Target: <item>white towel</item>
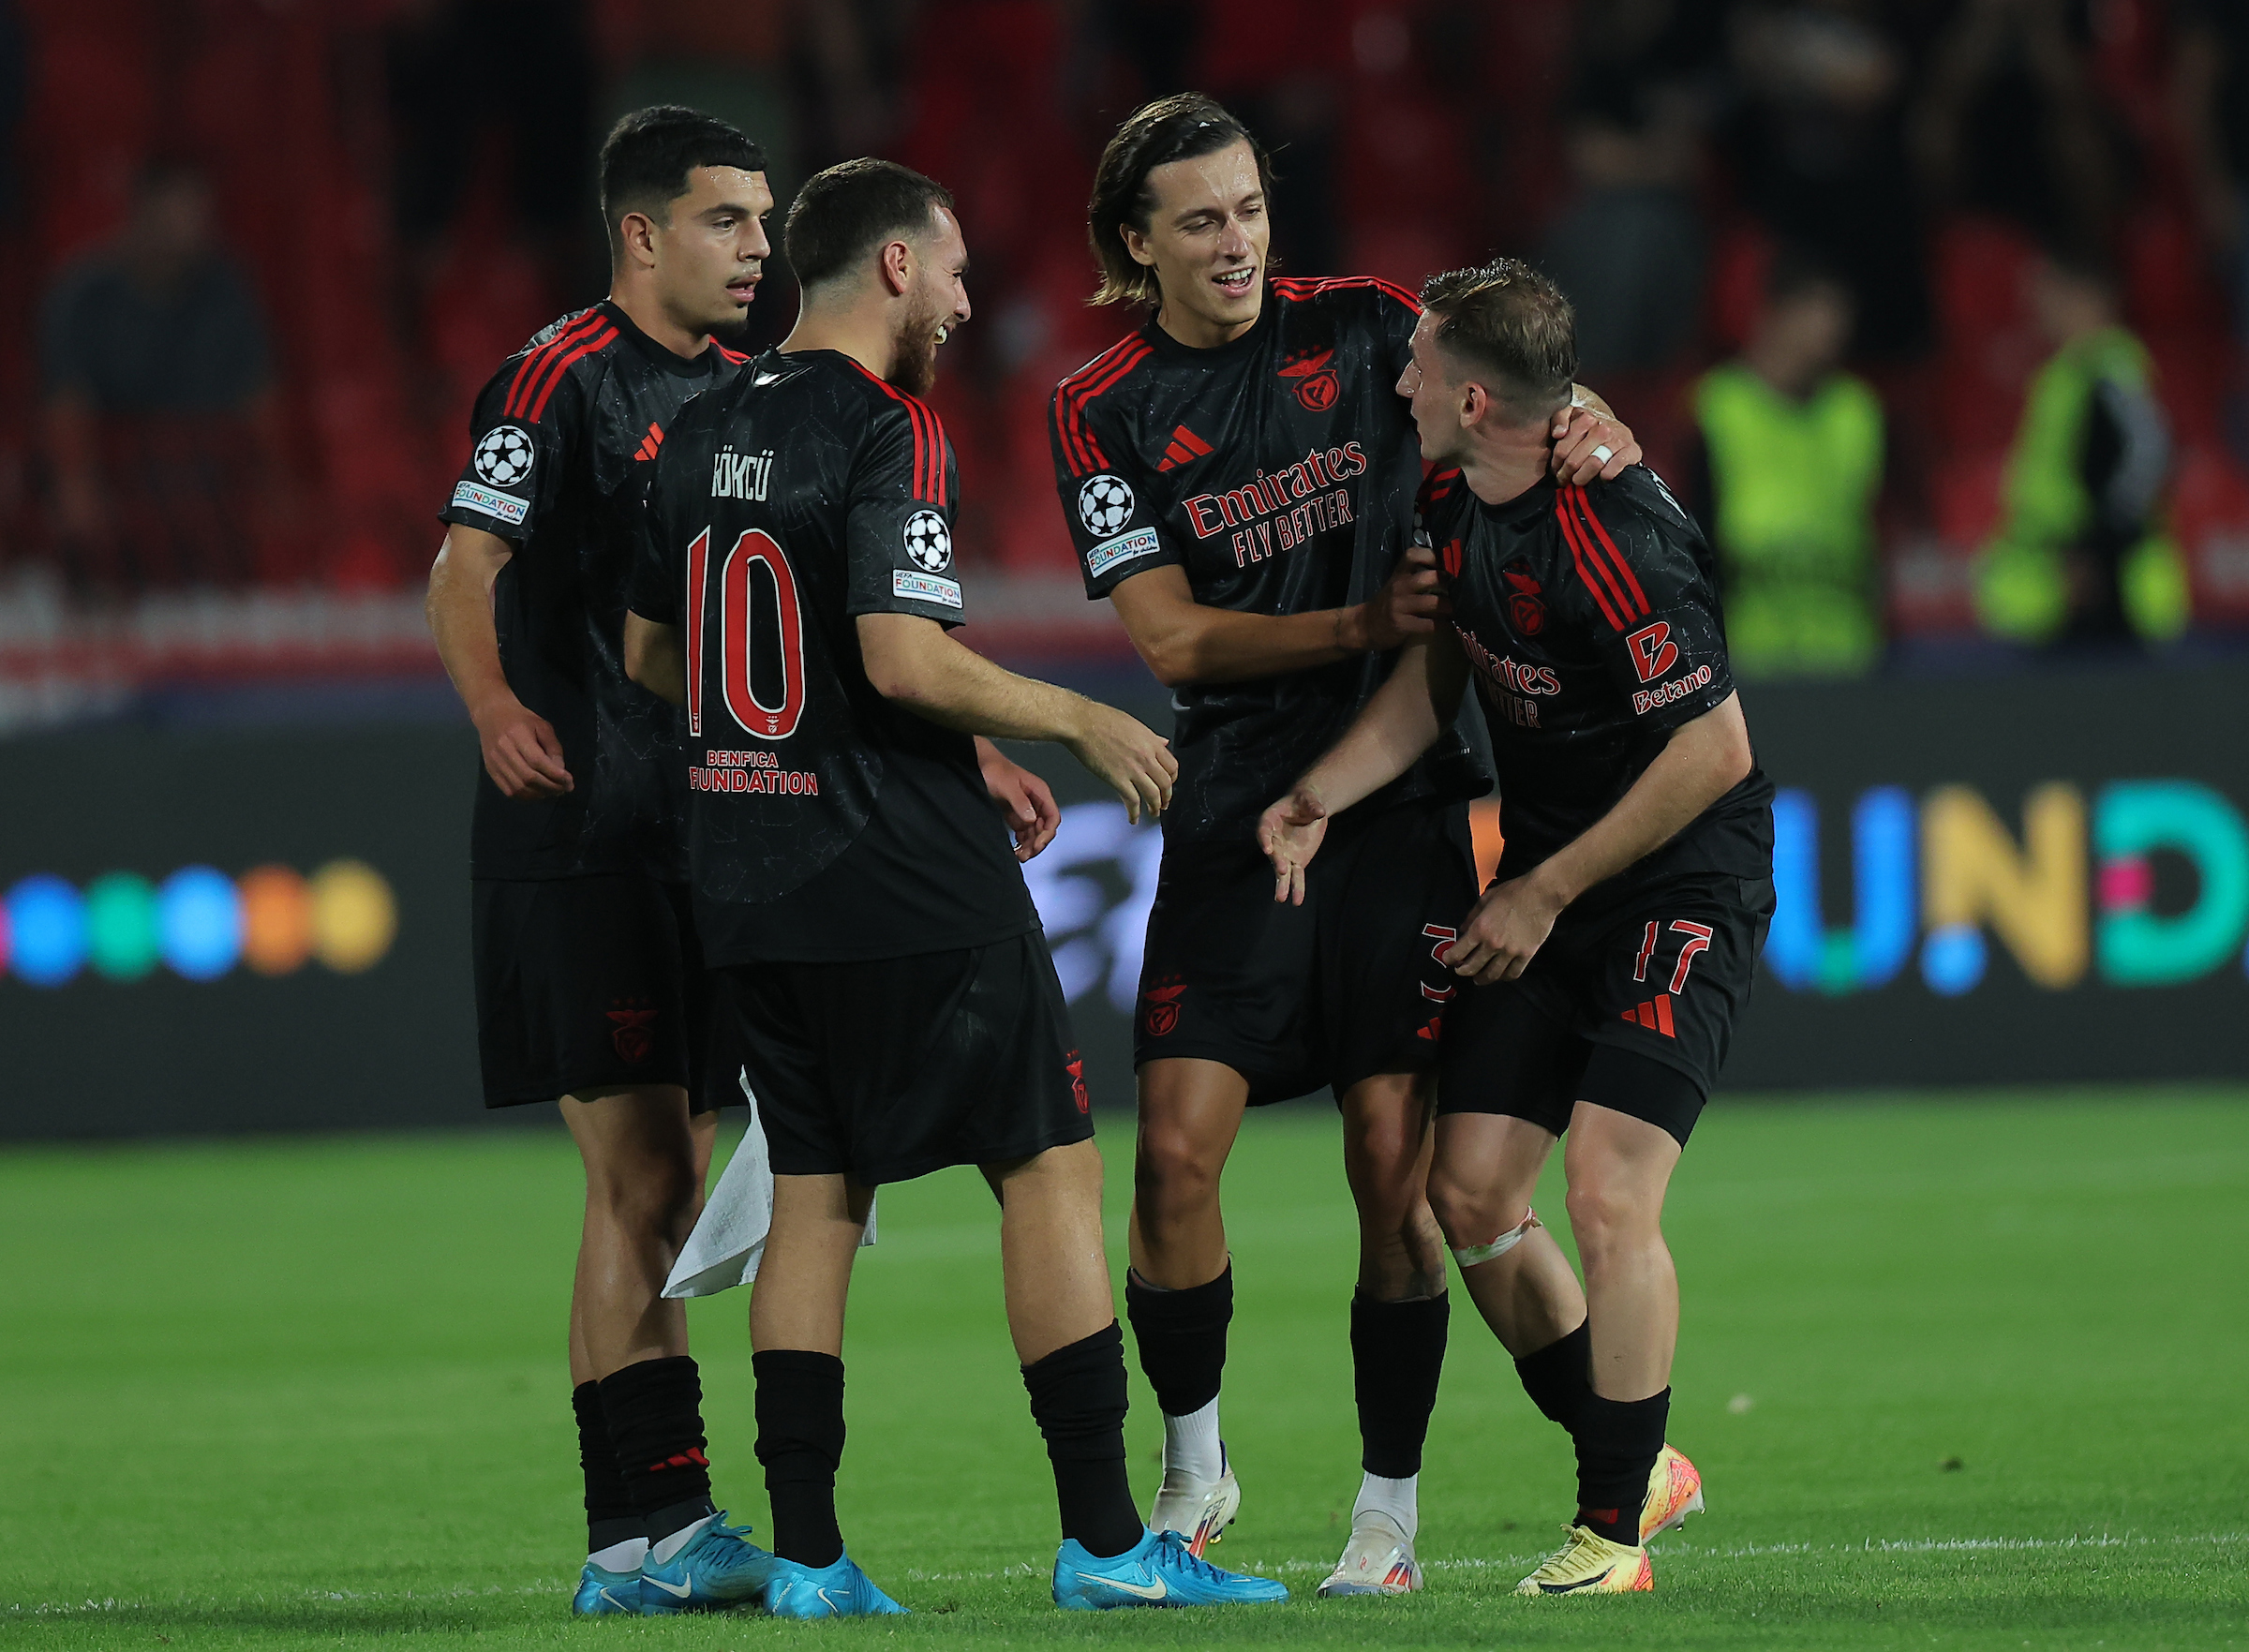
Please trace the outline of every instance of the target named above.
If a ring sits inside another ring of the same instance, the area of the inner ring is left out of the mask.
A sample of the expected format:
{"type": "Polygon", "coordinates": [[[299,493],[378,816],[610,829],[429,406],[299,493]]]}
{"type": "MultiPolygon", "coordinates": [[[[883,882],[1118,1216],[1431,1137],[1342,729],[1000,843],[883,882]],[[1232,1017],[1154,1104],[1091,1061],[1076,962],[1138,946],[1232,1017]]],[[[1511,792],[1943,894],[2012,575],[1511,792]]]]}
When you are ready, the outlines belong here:
{"type": "MultiPolygon", "coordinates": [[[[745,1071],[738,1080],[750,1111],[748,1128],[707,1200],[705,1209],[682,1249],[663,1295],[675,1299],[712,1295],[755,1279],[770,1226],[773,1207],[773,1177],[766,1139],[745,1071]]],[[[875,1213],[871,1202],[861,1246],[874,1244],[876,1237],[875,1213]]]]}

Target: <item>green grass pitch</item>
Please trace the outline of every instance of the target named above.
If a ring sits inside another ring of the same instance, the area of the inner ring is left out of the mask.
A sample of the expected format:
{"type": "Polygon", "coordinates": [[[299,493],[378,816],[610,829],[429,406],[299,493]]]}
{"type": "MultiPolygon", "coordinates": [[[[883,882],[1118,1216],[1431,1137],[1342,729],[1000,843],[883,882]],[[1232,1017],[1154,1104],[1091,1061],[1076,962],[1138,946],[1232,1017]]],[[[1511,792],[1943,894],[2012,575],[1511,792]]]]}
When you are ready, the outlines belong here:
{"type": "MultiPolygon", "coordinates": [[[[1668,1226],[1686,1291],[1671,1436],[1705,1470],[1711,1511],[1659,1545],[1654,1596],[1524,1602],[1509,1593],[1571,1507],[1567,1443],[1534,1412],[1463,1297],[1422,1482],[1425,1593],[1409,1600],[1316,1602],[1310,1593],[1339,1549],[1358,1471],[1345,1332],[1355,1244],[1328,1110],[1252,1117],[1227,1181],[1239,1295],[1225,1410],[1245,1511],[1215,1557],[1285,1577],[1299,1596],[1287,1607],[1065,1617],[1048,1604],[1051,1487],[1004,1332],[990,1198],[966,1171],[884,1191],[881,1245],[862,1257],[848,1347],[850,1438],[840,1498],[852,1552],[917,1615],[839,1626],[788,1626],[755,1617],[570,1622],[565,1608],[582,1539],[560,1336],[578,1195],[574,1159],[559,1132],[0,1153],[0,1649],[425,1645],[732,1648],[783,1643],[1089,1644],[1730,1647],[2212,1647],[2249,1644],[2249,1095],[2154,1092],[1716,1107],[1678,1174],[1668,1226]]],[[[695,1306],[718,1486],[738,1516],[767,1525],[754,1459],[744,1292],[695,1306]]],[[[1143,1494],[1156,1479],[1154,1407],[1136,1376],[1130,1450],[1143,1494]]],[[[1110,1119],[1111,1236],[1121,1236],[1129,1126],[1110,1119]]]]}

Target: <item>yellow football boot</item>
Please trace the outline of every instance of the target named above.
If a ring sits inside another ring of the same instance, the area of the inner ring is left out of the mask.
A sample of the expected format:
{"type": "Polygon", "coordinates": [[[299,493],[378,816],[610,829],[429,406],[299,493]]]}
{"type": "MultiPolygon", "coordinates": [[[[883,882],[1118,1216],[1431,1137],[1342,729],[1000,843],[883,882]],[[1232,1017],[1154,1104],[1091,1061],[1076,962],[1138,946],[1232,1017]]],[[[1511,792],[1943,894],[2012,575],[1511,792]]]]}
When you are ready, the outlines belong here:
{"type": "Polygon", "coordinates": [[[1682,1525],[1689,1515],[1705,1511],[1701,1477],[1691,1462],[1669,1444],[1664,1445],[1651,1471],[1647,1496],[1642,1513],[1638,1536],[1643,1545],[1661,1533],[1682,1525]]]}
{"type": "Polygon", "coordinates": [[[1611,1542],[1582,1525],[1569,1527],[1567,1543],[1518,1585],[1516,1594],[1526,1596],[1651,1591],[1653,1587],[1652,1566],[1646,1548],[1611,1542]]]}

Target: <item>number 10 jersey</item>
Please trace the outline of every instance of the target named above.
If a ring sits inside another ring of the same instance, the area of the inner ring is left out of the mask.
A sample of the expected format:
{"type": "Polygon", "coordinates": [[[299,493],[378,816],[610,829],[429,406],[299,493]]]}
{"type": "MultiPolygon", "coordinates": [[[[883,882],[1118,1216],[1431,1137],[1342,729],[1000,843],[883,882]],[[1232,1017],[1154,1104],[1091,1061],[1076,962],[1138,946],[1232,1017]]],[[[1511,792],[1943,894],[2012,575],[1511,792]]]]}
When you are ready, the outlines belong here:
{"type": "Polygon", "coordinates": [[[951,547],[957,476],[935,413],[837,351],[767,355],[679,412],[658,458],[629,605],[635,614],[682,630],[687,656],[689,832],[697,926],[710,964],[866,960],[984,945],[1031,931],[1038,923],[1005,830],[983,786],[972,739],[891,704],[868,682],[856,627],[860,614],[902,613],[957,626],[965,616],[951,547]]]}

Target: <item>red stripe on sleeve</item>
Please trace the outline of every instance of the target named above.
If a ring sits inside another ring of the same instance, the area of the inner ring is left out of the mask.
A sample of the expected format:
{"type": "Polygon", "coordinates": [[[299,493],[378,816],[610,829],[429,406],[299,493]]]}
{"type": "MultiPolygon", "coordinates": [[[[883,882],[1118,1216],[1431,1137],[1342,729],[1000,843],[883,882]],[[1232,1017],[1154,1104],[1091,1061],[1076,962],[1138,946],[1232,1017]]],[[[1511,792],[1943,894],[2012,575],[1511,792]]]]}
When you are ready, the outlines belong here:
{"type": "Polygon", "coordinates": [[[1291,302],[1300,302],[1330,291],[1363,289],[1373,289],[1397,300],[1418,315],[1422,308],[1417,297],[1406,289],[1379,277],[1354,276],[1318,278],[1276,278],[1272,282],[1275,290],[1291,302]]]}
{"type": "Polygon", "coordinates": [[[1070,400],[1070,423],[1086,454],[1089,469],[1106,468],[1107,462],[1101,454],[1084,417],[1086,407],[1135,368],[1150,352],[1150,347],[1137,337],[1129,342],[1138,347],[1129,349],[1099,377],[1080,385],[1070,400]]]}
{"type": "Polygon", "coordinates": [[[1614,630],[1622,632],[1626,627],[1602,583],[1588,567],[1578,530],[1568,510],[1566,497],[1557,494],[1556,514],[1571,551],[1577,574],[1594,597],[1604,618],[1614,630]]]}
{"type": "Polygon", "coordinates": [[[1150,346],[1136,334],[1127,336],[1058,384],[1055,403],[1057,424],[1073,474],[1082,476],[1090,470],[1108,468],[1108,461],[1083,415],[1085,406],[1110,388],[1150,353],[1150,346]]]}
{"type": "Polygon", "coordinates": [[[935,411],[916,397],[901,391],[854,360],[852,364],[871,382],[906,409],[916,440],[911,497],[933,504],[944,505],[946,496],[943,429],[935,411]]]}
{"type": "Polygon", "coordinates": [[[589,312],[544,344],[527,353],[513,380],[503,403],[503,413],[509,417],[522,417],[529,381],[537,378],[555,355],[566,350],[577,340],[599,329],[606,320],[600,311],[589,312]]]}
{"type": "Polygon", "coordinates": [[[529,422],[535,424],[539,422],[553,393],[571,365],[583,357],[599,352],[616,341],[619,335],[614,327],[608,327],[603,332],[580,343],[568,353],[559,358],[546,374],[544,381],[528,413],[529,422]]]}
{"type": "Polygon", "coordinates": [[[946,441],[940,419],[933,409],[925,409],[931,435],[931,471],[933,486],[932,502],[941,507],[946,503],[946,441]]]}
{"type": "Polygon", "coordinates": [[[1645,594],[1629,564],[1592,510],[1588,497],[1581,486],[1570,490],[1575,497],[1577,507],[1597,536],[1616,572],[1620,574],[1638,615],[1645,616],[1650,611],[1645,594]]]}

